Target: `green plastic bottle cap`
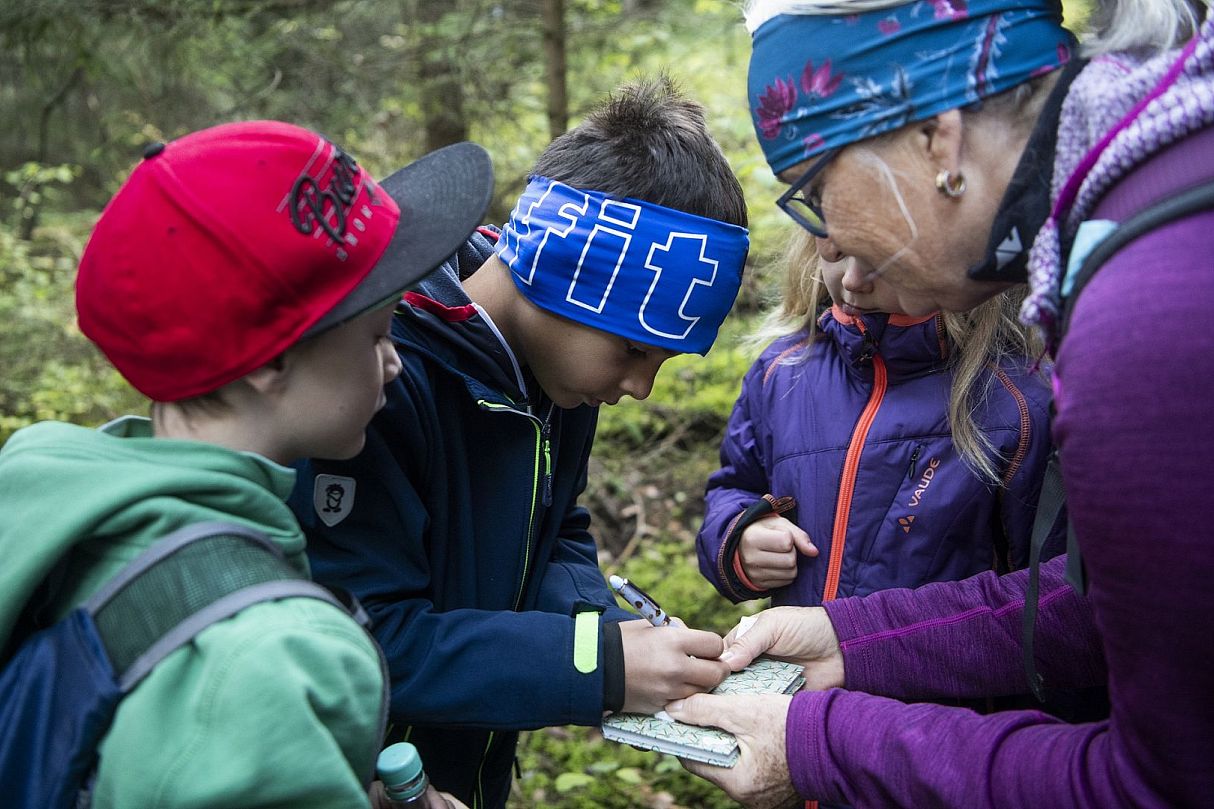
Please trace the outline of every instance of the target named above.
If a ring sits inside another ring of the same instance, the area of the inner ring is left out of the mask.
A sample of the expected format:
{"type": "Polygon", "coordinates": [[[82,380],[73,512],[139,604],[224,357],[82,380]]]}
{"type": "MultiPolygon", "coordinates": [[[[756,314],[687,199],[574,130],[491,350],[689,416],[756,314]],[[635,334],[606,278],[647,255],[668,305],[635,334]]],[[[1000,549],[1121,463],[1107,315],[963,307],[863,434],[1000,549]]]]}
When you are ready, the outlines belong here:
{"type": "Polygon", "coordinates": [[[399,742],[384,748],[380,753],[377,760],[377,775],[389,791],[397,791],[418,780],[422,773],[423,767],[419,753],[413,744],[406,742],[399,742]]]}

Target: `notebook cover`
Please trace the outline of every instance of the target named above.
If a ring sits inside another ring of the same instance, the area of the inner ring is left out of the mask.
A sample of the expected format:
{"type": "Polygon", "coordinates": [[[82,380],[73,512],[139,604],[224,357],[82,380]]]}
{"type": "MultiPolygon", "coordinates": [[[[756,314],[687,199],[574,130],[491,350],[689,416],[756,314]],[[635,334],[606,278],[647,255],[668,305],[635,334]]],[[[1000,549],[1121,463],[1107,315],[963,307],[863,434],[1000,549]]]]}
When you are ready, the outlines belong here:
{"type": "MultiPolygon", "coordinates": [[[[732,767],[738,758],[738,744],[733,735],[717,728],[699,727],[652,715],[632,713],[616,713],[606,718],[601,726],[604,738],[645,749],[725,767],[732,767]]],[[[742,670],[731,674],[713,690],[713,694],[792,693],[800,689],[804,682],[802,666],[761,657],[742,670]]]]}

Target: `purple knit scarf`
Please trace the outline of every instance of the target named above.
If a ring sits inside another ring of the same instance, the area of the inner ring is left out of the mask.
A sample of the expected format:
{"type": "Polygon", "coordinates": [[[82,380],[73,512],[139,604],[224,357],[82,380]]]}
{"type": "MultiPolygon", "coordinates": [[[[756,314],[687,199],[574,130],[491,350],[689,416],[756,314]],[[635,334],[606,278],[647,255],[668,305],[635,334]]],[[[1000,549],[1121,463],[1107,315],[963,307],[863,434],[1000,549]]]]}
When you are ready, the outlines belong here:
{"type": "Polygon", "coordinates": [[[1214,123],[1214,19],[1204,24],[1197,37],[1184,48],[1144,60],[1124,53],[1096,57],[1075,79],[1064,102],[1059,123],[1051,196],[1054,201],[1053,211],[1040,230],[1030,252],[1028,268],[1031,291],[1021,309],[1021,321],[1041,331],[1052,351],[1060,303],[1058,293],[1062,271],[1061,241],[1071,239],[1104,194],[1117,181],[1149,157],[1191,133],[1214,123]]]}

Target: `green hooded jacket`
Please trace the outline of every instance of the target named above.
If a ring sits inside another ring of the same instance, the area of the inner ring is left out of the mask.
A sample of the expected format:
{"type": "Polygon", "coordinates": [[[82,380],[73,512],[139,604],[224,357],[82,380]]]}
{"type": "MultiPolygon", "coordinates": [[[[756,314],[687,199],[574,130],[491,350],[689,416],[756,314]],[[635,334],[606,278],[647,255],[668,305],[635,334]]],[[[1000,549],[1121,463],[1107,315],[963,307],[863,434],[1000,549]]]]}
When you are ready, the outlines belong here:
{"type": "MultiPolygon", "coordinates": [[[[101,747],[93,805],[97,809],[152,809],[156,807],[368,807],[366,791],[381,738],[382,675],[378,654],[369,636],[339,608],[313,599],[294,598],[255,605],[210,627],[161,662],[120,705],[101,747]]],[[[0,649],[5,644],[28,597],[59,561],[67,559],[53,604],[62,617],[155,540],[187,524],[217,520],[239,522],[263,532],[282,548],[288,561],[306,573],[305,540],[284,500],[294,485],[294,472],[253,453],[239,453],[208,443],[153,438],[147,419],[125,418],[97,430],[49,421],[16,432],[0,452],[0,649]]]]}

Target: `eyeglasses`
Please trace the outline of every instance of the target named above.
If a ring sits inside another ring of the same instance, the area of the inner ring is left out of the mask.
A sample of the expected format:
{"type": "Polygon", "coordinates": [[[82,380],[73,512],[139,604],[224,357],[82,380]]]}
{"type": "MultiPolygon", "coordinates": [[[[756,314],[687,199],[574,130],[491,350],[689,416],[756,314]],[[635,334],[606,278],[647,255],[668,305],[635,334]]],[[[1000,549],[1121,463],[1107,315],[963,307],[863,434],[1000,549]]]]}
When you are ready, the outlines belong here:
{"type": "Polygon", "coordinates": [[[827,233],[825,219],[821,209],[820,199],[802,194],[802,190],[813,180],[838,153],[842,146],[823,152],[816,164],[802,175],[776,202],[777,206],[796,222],[816,237],[827,238],[827,233]]]}

